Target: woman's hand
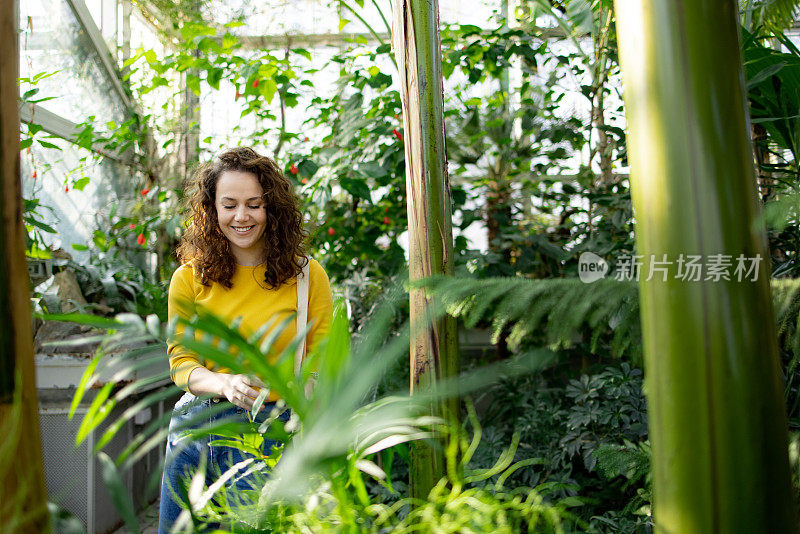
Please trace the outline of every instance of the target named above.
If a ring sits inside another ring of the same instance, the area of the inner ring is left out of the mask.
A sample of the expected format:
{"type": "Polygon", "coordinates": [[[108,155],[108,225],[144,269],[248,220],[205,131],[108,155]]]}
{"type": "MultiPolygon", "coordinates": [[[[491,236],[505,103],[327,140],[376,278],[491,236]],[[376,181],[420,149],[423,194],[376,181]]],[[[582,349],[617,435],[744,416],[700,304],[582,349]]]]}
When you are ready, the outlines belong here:
{"type": "Polygon", "coordinates": [[[229,402],[246,410],[252,410],[255,402],[260,392],[260,388],[265,385],[257,378],[242,374],[235,374],[235,375],[220,373],[223,379],[222,394],[226,397],[229,402]]]}
{"type": "Polygon", "coordinates": [[[264,385],[258,378],[242,374],[233,374],[214,372],[201,366],[191,371],[188,378],[188,391],[197,396],[208,394],[222,396],[235,405],[247,410],[252,410],[255,401],[264,385]]]}

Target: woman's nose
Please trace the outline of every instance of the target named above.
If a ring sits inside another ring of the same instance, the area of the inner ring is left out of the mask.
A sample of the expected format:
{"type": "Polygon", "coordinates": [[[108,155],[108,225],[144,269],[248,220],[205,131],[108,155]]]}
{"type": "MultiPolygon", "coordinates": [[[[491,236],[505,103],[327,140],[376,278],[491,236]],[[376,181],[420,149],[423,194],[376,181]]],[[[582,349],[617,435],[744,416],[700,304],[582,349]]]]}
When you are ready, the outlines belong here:
{"type": "Polygon", "coordinates": [[[235,216],[235,220],[240,221],[245,220],[246,218],[246,213],[244,208],[243,207],[241,208],[237,208],[235,216]]]}

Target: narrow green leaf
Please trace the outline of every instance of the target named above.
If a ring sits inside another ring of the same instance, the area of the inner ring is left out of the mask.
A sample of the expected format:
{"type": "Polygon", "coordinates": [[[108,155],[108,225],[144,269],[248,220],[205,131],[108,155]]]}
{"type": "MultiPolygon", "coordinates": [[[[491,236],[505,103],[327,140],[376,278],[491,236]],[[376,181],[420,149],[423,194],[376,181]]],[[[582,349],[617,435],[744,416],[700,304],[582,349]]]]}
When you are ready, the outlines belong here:
{"type": "Polygon", "coordinates": [[[116,509],[119,512],[128,528],[132,533],[137,534],[141,532],[136,516],[135,509],[132,501],[116,465],[106,453],[100,452],[97,456],[100,463],[102,476],[116,509]]]}

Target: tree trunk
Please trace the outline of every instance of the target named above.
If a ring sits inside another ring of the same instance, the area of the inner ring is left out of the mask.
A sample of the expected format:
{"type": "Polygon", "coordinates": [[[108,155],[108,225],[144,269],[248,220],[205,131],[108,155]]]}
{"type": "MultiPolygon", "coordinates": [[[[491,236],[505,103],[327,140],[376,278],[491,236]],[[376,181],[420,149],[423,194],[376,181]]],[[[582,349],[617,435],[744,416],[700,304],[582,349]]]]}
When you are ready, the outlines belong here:
{"type": "Polygon", "coordinates": [[[643,256],[640,285],[646,375],[653,459],[655,524],[658,532],[687,534],[775,532],[798,532],[790,485],[785,408],[782,397],[776,337],[768,285],[770,272],[763,225],[757,225],[759,206],[749,132],[735,0],[615,0],[629,130],[628,137],[638,253],[643,256]],[[700,255],[704,270],[699,281],[676,280],[681,256],[700,255]],[[729,280],[709,278],[708,267],[718,254],[730,258],[729,280]],[[762,260],[745,262],[746,267],[760,266],[756,276],[735,277],[739,255],[762,260]],[[660,273],[648,280],[653,258],[662,260],[671,261],[665,282],[660,273]]]}
{"type": "MultiPolygon", "coordinates": [[[[453,248],[450,189],[446,161],[443,109],[442,65],[437,1],[394,0],[393,43],[399,71],[403,111],[409,232],[410,277],[411,281],[437,274],[453,274],[453,248]]],[[[456,374],[457,369],[457,334],[455,320],[449,316],[432,322],[427,319],[432,306],[423,291],[415,290],[410,293],[410,318],[412,327],[411,352],[411,392],[433,388],[437,378],[456,374]]],[[[425,498],[443,473],[443,458],[440,452],[422,442],[417,442],[412,450],[410,473],[410,492],[412,497],[425,498]]],[[[459,404],[457,398],[431,407],[431,414],[457,418],[459,404]]]]}
{"type": "Polygon", "coordinates": [[[0,433],[0,514],[3,532],[26,533],[40,533],[49,531],[49,524],[40,437],[29,300],[29,282],[24,250],[25,234],[22,218],[19,139],[18,90],[17,84],[19,59],[16,3],[12,1],[0,2],[0,81],[0,183],[2,187],[0,198],[0,293],[3,297],[0,301],[0,433]]]}

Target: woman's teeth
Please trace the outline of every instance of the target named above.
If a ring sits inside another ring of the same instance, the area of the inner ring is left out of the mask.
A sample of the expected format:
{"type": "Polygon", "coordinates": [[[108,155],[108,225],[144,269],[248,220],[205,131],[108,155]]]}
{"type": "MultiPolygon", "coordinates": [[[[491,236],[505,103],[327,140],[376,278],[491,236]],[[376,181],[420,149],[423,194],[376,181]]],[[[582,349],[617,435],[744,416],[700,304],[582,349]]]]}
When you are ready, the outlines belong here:
{"type": "Polygon", "coordinates": [[[253,225],[245,227],[232,227],[236,232],[241,233],[245,233],[250,230],[255,226],[253,225]]]}

